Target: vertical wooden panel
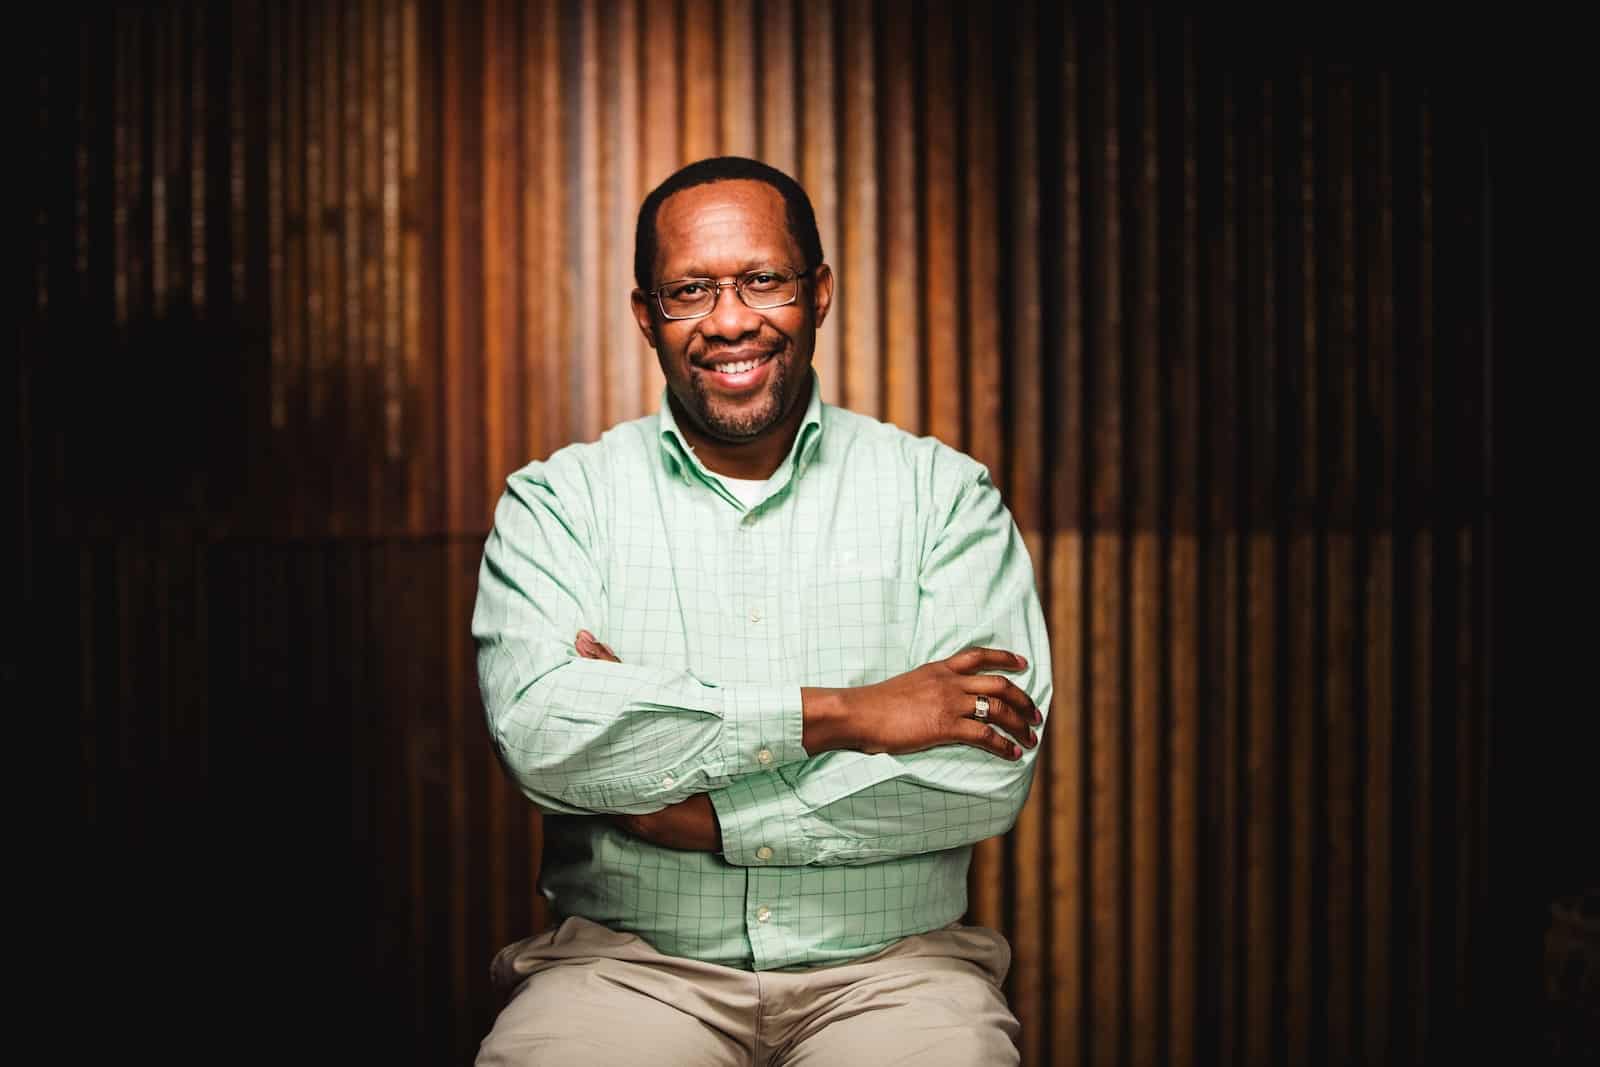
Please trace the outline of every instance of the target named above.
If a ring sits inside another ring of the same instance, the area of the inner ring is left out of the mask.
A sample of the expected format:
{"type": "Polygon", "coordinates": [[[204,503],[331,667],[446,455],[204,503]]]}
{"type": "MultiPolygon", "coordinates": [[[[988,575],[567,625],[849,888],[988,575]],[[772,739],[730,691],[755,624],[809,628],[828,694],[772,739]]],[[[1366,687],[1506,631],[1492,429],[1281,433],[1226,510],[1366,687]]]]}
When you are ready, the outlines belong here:
{"type": "Polygon", "coordinates": [[[1162,425],[1165,420],[1159,342],[1162,309],[1159,263],[1158,227],[1163,223],[1158,187],[1159,175],[1153,28],[1148,14],[1126,26],[1132,60],[1128,74],[1130,124],[1134,131],[1128,154],[1134,230],[1128,243],[1129,265],[1137,302],[1130,322],[1128,463],[1131,477],[1128,616],[1129,698],[1129,930],[1128,957],[1130,1057],[1134,1063],[1155,1063],[1162,1057],[1163,1024],[1169,1009],[1163,1002],[1166,947],[1160,937],[1166,876],[1162,866],[1166,821],[1161,809],[1163,728],[1161,688],[1164,671],[1162,556],[1166,547],[1160,534],[1165,473],[1162,466],[1162,425]]]}
{"type": "MultiPolygon", "coordinates": [[[[485,430],[488,462],[482,472],[486,501],[498,500],[506,472],[524,463],[518,407],[521,401],[518,317],[515,306],[520,288],[517,269],[522,259],[516,243],[520,235],[519,212],[524,203],[516,194],[520,159],[517,129],[521,115],[519,86],[514,63],[518,52],[498,46],[500,40],[516,40],[519,22],[515,7],[492,0],[484,6],[484,142],[483,188],[484,298],[485,430]]],[[[490,886],[505,885],[509,877],[509,815],[503,792],[492,788],[487,795],[487,873],[490,886]]],[[[489,926],[494,943],[505,944],[512,939],[510,910],[503,894],[490,893],[489,926]]],[[[494,782],[497,768],[489,759],[473,776],[494,782]]]]}
{"type": "Polygon", "coordinates": [[[342,157],[339,192],[340,205],[338,235],[340,257],[341,331],[337,344],[344,357],[339,375],[344,393],[340,449],[350,470],[343,477],[338,499],[352,533],[367,527],[369,478],[364,450],[371,431],[367,399],[370,377],[366,372],[363,319],[366,314],[361,239],[361,200],[366,148],[362,134],[364,33],[360,0],[349,0],[342,6],[340,70],[340,140],[342,157]]]}
{"type": "MultiPolygon", "coordinates": [[[[1329,366],[1326,428],[1333,476],[1327,487],[1329,525],[1333,531],[1328,548],[1328,673],[1326,731],[1329,801],[1326,825],[1329,844],[1328,875],[1329,1063],[1350,1059],[1357,1044],[1358,990],[1381,977],[1370,965],[1366,976],[1355,970],[1369,939],[1362,934],[1360,906],[1368,872],[1386,869],[1387,853],[1362,850],[1361,827],[1365,824],[1358,772],[1367,753],[1358,748],[1365,695],[1360,686],[1365,674],[1361,605],[1365,602],[1357,562],[1364,558],[1356,538],[1356,357],[1354,133],[1349,82],[1341,80],[1329,86],[1328,146],[1331,223],[1326,257],[1332,295],[1328,311],[1329,366]]],[[[1389,915],[1382,898],[1364,900],[1367,931],[1389,915]]],[[[1376,766],[1368,766],[1369,792],[1377,788],[1376,766]]],[[[1387,941],[1390,933],[1384,928],[1370,938],[1387,941]]],[[[1370,829],[1386,835],[1387,819],[1370,829]]]]}
{"type": "Polygon", "coordinates": [[[519,162],[516,133],[520,115],[514,53],[497,45],[500,39],[515,39],[518,15],[513,5],[488,0],[483,23],[483,134],[481,238],[484,253],[482,291],[484,393],[479,400],[487,461],[478,473],[487,501],[498,499],[505,474],[522,463],[518,410],[523,392],[518,386],[519,363],[514,354],[520,349],[517,316],[518,214],[523,201],[515,194],[519,162]]]}
{"type": "Polygon", "coordinates": [[[463,223],[462,193],[469,183],[466,172],[472,161],[463,142],[466,124],[465,73],[471,60],[464,54],[464,37],[469,33],[462,10],[447,7],[443,13],[438,56],[441,84],[441,150],[440,211],[443,224],[442,245],[442,378],[444,409],[453,416],[446,421],[445,470],[448,521],[451,528],[459,528],[468,521],[468,490],[461,477],[473,420],[456,416],[465,414],[468,380],[460,362],[467,356],[466,318],[473,314],[468,304],[474,279],[466,278],[467,262],[463,247],[471,232],[463,223]]]}
{"type": "MultiPolygon", "coordinates": [[[[269,426],[281,432],[288,424],[288,349],[291,342],[292,298],[288,284],[290,250],[287,245],[288,187],[290,176],[286,173],[287,95],[285,91],[284,58],[288,42],[285,31],[289,5],[269,16],[267,78],[270,101],[267,122],[268,299],[271,322],[269,346],[269,426]]],[[[235,181],[243,177],[243,152],[240,53],[241,27],[235,25],[233,42],[232,123],[230,170],[235,181]]],[[[234,187],[233,219],[234,304],[241,304],[243,249],[239,220],[244,212],[234,187]]]]}
{"type": "MultiPolygon", "coordinates": [[[[800,81],[801,73],[796,54],[804,38],[799,29],[799,21],[794,0],[771,0],[762,5],[761,13],[753,22],[749,56],[740,58],[739,63],[750,65],[761,110],[755,117],[760,129],[759,151],[750,152],[787,174],[799,178],[798,118],[805,106],[804,99],[808,87],[800,81]],[[761,74],[755,75],[757,55],[760,59],[761,74]]],[[[820,190],[808,183],[808,190],[815,204],[820,190]]]]}
{"type": "Polygon", "coordinates": [[[1317,282],[1315,257],[1312,86],[1310,71],[1302,68],[1293,100],[1298,120],[1293,131],[1285,130],[1286,152],[1294,150],[1294,166],[1279,202],[1295,197],[1298,261],[1284,264],[1300,281],[1284,295],[1300,321],[1298,336],[1284,338],[1286,368],[1280,384],[1287,448],[1297,448],[1299,457],[1285,462],[1279,505],[1289,516],[1287,575],[1287,677],[1288,703],[1286,751],[1289,770],[1287,831],[1290,856],[1285,923],[1288,1062],[1312,1063],[1316,985],[1314,975],[1318,883],[1315,866],[1318,845],[1315,823],[1318,803],[1317,708],[1319,685],[1318,628],[1318,560],[1325,548],[1312,529],[1321,465],[1317,434],[1317,282]]]}
{"type": "Polygon", "coordinates": [[[1003,409],[1000,324],[994,312],[994,288],[979,280],[998,278],[1001,262],[994,236],[998,229],[997,189],[1000,174],[994,116],[998,115],[995,82],[995,48],[992,10],[975,5],[963,8],[964,19],[959,31],[972,45],[965,53],[962,148],[964,219],[962,252],[965,276],[975,284],[963,284],[966,412],[964,421],[968,454],[994,472],[1002,469],[1004,441],[1000,417],[1003,409]]]}
{"type": "Polygon", "coordinates": [[[1200,512],[1202,386],[1200,342],[1200,263],[1197,144],[1197,91],[1192,27],[1187,20],[1177,29],[1181,80],[1167,91],[1181,99],[1180,132],[1181,162],[1180,219],[1174,226],[1181,236],[1176,333],[1171,354],[1169,443],[1172,535],[1167,557],[1167,605],[1170,639],[1169,725],[1165,741],[1168,781],[1164,815],[1171,833],[1170,873],[1171,903],[1166,950],[1169,991],[1167,1059],[1175,1067],[1187,1067],[1199,1059],[1198,1013],[1200,956],[1201,816],[1203,800],[1200,752],[1205,742],[1207,699],[1201,679],[1209,676],[1202,666],[1200,512]]]}
{"type": "Polygon", "coordinates": [[[679,154],[683,163],[720,154],[721,106],[718,98],[723,57],[717,44],[720,30],[717,5],[684,0],[679,9],[681,30],[682,64],[680,75],[681,99],[688,105],[679,109],[678,122],[680,133],[679,154]]]}
{"type": "Polygon", "coordinates": [[[150,143],[150,259],[152,310],[157,318],[166,316],[169,285],[169,259],[171,252],[169,221],[171,130],[170,110],[172,106],[176,80],[171,69],[176,60],[167,23],[174,12],[158,8],[153,12],[154,24],[151,28],[150,60],[152,65],[151,116],[148,134],[150,143]]]}
{"type": "Polygon", "coordinates": [[[383,112],[381,0],[362,0],[359,23],[361,37],[360,94],[354,117],[358,126],[362,161],[359,180],[354,187],[354,247],[360,288],[361,311],[359,319],[360,374],[363,384],[360,409],[364,432],[361,447],[361,465],[365,474],[363,527],[369,534],[382,529],[386,501],[385,426],[384,350],[383,341],[386,316],[383,289],[383,272],[386,261],[381,209],[383,154],[381,123],[383,112]]]}
{"type": "Polygon", "coordinates": [[[1083,131],[1098,259],[1103,269],[1091,277],[1088,299],[1096,317],[1092,356],[1094,371],[1088,389],[1087,445],[1092,457],[1090,529],[1089,583],[1090,837],[1090,1053],[1093,1064],[1118,1064],[1126,1056],[1128,966],[1124,941],[1129,895],[1123,846],[1127,824],[1125,762],[1123,646],[1125,628],[1123,511],[1123,362],[1121,180],[1119,75],[1116,60],[1119,41],[1114,11],[1106,11],[1102,38],[1089,46],[1088,55],[1099,55],[1085,73],[1097,83],[1088,97],[1098,107],[1083,131]]]}
{"type": "MultiPolygon", "coordinates": [[[[679,142],[681,102],[684,98],[680,90],[678,57],[680,47],[677,2],[673,1],[643,4],[643,39],[649,44],[643,49],[644,77],[641,139],[644,147],[645,185],[651,189],[663,180],[684,161],[679,142]]],[[[562,98],[552,98],[549,102],[555,109],[551,114],[560,114],[563,102],[562,98]]]]}
{"type": "Polygon", "coordinates": [[[206,22],[206,6],[196,3],[191,14],[191,44],[188,52],[190,93],[188,124],[189,164],[186,178],[189,198],[189,286],[188,301],[197,313],[203,314],[207,301],[206,279],[207,271],[207,200],[209,103],[208,98],[208,61],[207,42],[210,30],[206,22]]]}
{"type": "Polygon", "coordinates": [[[608,104],[606,122],[614,162],[606,236],[607,256],[606,283],[601,302],[608,312],[608,384],[605,423],[609,425],[634,418],[655,407],[659,389],[647,371],[654,362],[636,326],[628,296],[634,287],[631,256],[624,253],[631,248],[638,205],[647,191],[641,184],[642,161],[639,149],[640,97],[639,15],[637,2],[623,0],[609,13],[607,32],[612,74],[607,87],[608,104]]]}
{"type": "Polygon", "coordinates": [[[1220,130],[1218,228],[1221,234],[1213,246],[1211,311],[1213,342],[1211,413],[1209,424],[1211,479],[1210,524],[1221,532],[1215,544],[1212,587],[1215,591],[1222,733],[1216,752],[1217,865],[1219,872],[1217,929],[1213,943],[1219,957],[1217,1059],[1223,1063],[1243,1060],[1240,1014],[1244,987],[1243,964],[1245,897],[1242,881],[1241,814],[1242,678],[1239,589],[1242,535],[1238,530],[1238,491],[1236,485],[1238,414],[1236,397],[1239,365],[1238,168],[1236,91],[1231,77],[1224,74],[1217,103],[1220,130]]]}
{"type": "Polygon", "coordinates": [[[949,3],[937,3],[929,7],[921,41],[925,89],[919,110],[922,163],[919,169],[923,213],[917,230],[921,238],[917,259],[921,272],[919,288],[922,304],[921,332],[926,355],[927,432],[956,447],[963,447],[962,411],[964,398],[962,388],[961,295],[971,283],[966,265],[959,260],[960,218],[958,138],[960,132],[953,14],[949,3]]]}
{"type": "MultiPolygon", "coordinates": [[[[1432,769],[1420,766],[1420,774],[1411,774],[1395,760],[1399,721],[1410,720],[1413,740],[1426,742],[1432,716],[1429,658],[1425,648],[1431,628],[1426,576],[1431,564],[1431,546],[1424,535],[1411,544],[1417,593],[1411,603],[1417,644],[1409,662],[1414,692],[1402,695],[1397,686],[1396,656],[1407,657],[1405,624],[1395,611],[1397,571],[1405,538],[1391,526],[1396,511],[1390,498],[1397,479],[1392,469],[1394,433],[1393,320],[1388,299],[1393,203],[1387,177],[1388,103],[1383,90],[1377,116],[1365,116],[1353,105],[1352,119],[1377,130],[1380,158],[1370,159],[1360,173],[1369,180],[1378,169],[1376,186],[1357,184],[1371,206],[1362,216],[1367,225],[1357,237],[1376,261],[1367,273],[1366,367],[1357,366],[1357,380],[1366,382],[1366,396],[1358,396],[1357,425],[1380,428],[1380,453],[1356,456],[1362,487],[1377,497],[1367,520],[1378,532],[1370,540],[1368,611],[1367,745],[1368,782],[1367,787],[1368,925],[1368,997],[1366,1049],[1407,1059],[1395,1043],[1402,1033],[1401,1018],[1427,1019],[1426,990],[1415,990],[1423,980],[1420,974],[1410,981],[1412,989],[1423,994],[1412,999],[1402,1017],[1392,1008],[1392,967],[1383,975],[1373,974],[1379,959],[1390,962],[1401,949],[1393,934],[1403,927],[1390,909],[1404,898],[1394,892],[1393,825],[1406,819],[1396,802],[1401,781],[1409,776],[1417,798],[1428,796],[1432,769]]],[[[1428,848],[1414,845],[1416,890],[1426,893],[1429,881],[1428,848]]],[[[1418,930],[1425,928],[1427,901],[1407,909],[1418,930]]]]}
{"type": "Polygon", "coordinates": [[[324,337],[323,308],[327,292],[321,267],[321,241],[323,212],[324,130],[324,95],[322,51],[329,46],[318,11],[326,9],[303,3],[298,8],[303,55],[298,71],[292,67],[289,76],[305,86],[302,101],[304,155],[303,160],[303,208],[300,221],[303,238],[304,279],[303,283],[305,364],[308,395],[306,416],[314,422],[320,420],[326,403],[327,380],[323,368],[324,337]]]}
{"type": "Polygon", "coordinates": [[[1246,1048],[1251,1062],[1268,1062],[1276,1055],[1278,997],[1281,993],[1276,958],[1279,949],[1276,836],[1279,741],[1277,723],[1277,680],[1280,628],[1276,608],[1276,537],[1256,531],[1270,524],[1270,513],[1263,514],[1275,474],[1275,421],[1266,397],[1271,397],[1277,358],[1274,156],[1273,83],[1262,85],[1258,130],[1252,130],[1252,172],[1246,179],[1255,203],[1245,252],[1255,271],[1250,288],[1259,295],[1247,331],[1251,362],[1250,373],[1241,384],[1250,405],[1248,494],[1251,529],[1246,570],[1248,695],[1247,786],[1248,823],[1247,858],[1246,1048]]]}
{"type": "MultiPolygon", "coordinates": [[[[882,148],[880,202],[876,212],[882,225],[881,287],[877,298],[882,301],[883,409],[885,418],[912,433],[923,432],[921,302],[925,289],[920,267],[917,124],[915,106],[917,87],[915,49],[905,40],[891,40],[886,36],[880,40],[880,64],[873,79],[881,94],[882,122],[880,142],[882,148]]],[[[863,278],[855,278],[855,292],[873,298],[862,287],[863,278]]],[[[1032,174],[1031,166],[1018,166],[1018,175],[1032,174]]],[[[1031,100],[1031,94],[1023,94],[1021,99],[1031,100]]]]}
{"type": "Polygon", "coordinates": [[[757,13],[743,0],[719,0],[715,12],[720,38],[718,53],[720,69],[716,93],[720,125],[718,142],[720,154],[750,157],[757,154],[758,104],[764,104],[768,86],[775,82],[782,97],[781,69],[769,70],[758,58],[755,42],[758,22],[773,16],[781,19],[786,12],[761,7],[757,13]]]}
{"type": "Polygon", "coordinates": [[[419,0],[400,0],[401,125],[402,277],[402,362],[406,410],[418,412],[407,478],[409,488],[407,514],[409,529],[438,528],[436,517],[442,508],[442,494],[432,493],[432,504],[424,496],[424,486],[438,473],[443,433],[436,420],[421,420],[421,398],[434,396],[433,360],[424,367],[422,350],[425,336],[435,336],[430,328],[438,321],[435,301],[423,302],[424,252],[423,222],[425,205],[436,191],[422,172],[422,72],[419,61],[420,33],[419,0]]]}
{"type": "Polygon", "coordinates": [[[402,484],[397,476],[407,449],[403,445],[405,375],[402,318],[401,148],[403,135],[402,92],[401,16],[398,0],[381,0],[381,156],[380,173],[382,325],[381,341],[384,453],[387,476],[383,489],[387,504],[386,530],[404,528],[402,484]]]}
{"type": "MultiPolygon", "coordinates": [[[[313,27],[319,42],[318,61],[321,155],[318,208],[309,219],[316,290],[321,313],[318,343],[321,355],[318,385],[324,400],[314,413],[317,419],[316,434],[330,452],[343,443],[341,402],[348,387],[344,324],[346,308],[341,232],[342,178],[346,157],[341,105],[345,43],[341,24],[342,8],[338,5],[316,5],[313,27]]],[[[317,508],[328,514],[335,532],[349,532],[348,499],[345,493],[350,470],[342,455],[339,461],[323,469],[317,508]]]]}
{"type": "MultiPolygon", "coordinates": [[[[573,356],[572,305],[577,296],[571,266],[571,243],[564,199],[566,164],[564,128],[561,30],[556,0],[545,0],[525,12],[522,50],[527,121],[522,122],[523,134],[525,227],[522,303],[524,334],[529,340],[528,383],[523,397],[529,423],[528,437],[532,457],[546,457],[558,447],[566,435],[563,414],[566,399],[564,363],[573,356]]],[[[657,94],[646,96],[646,126],[650,128],[651,103],[657,94]]]]}
{"type": "MultiPolygon", "coordinates": [[[[1038,11],[1030,0],[1015,9],[1010,43],[1019,58],[1013,74],[1015,132],[1012,139],[1015,166],[1010,177],[1009,199],[1012,206],[1009,240],[1011,250],[1002,300],[1012,332],[1011,346],[1016,355],[1010,371],[1008,406],[1015,414],[1015,440],[1005,481],[1008,505],[1023,534],[1037,574],[1046,574],[1041,500],[1045,476],[1044,445],[1049,430],[1044,408],[1042,280],[1037,96],[1038,70],[1034,50],[1025,46],[1038,32],[1038,11]]],[[[1017,1016],[1030,1022],[1023,1031],[1022,1058],[1028,1064],[1042,1063],[1046,1052],[1042,1022],[1046,1001],[1045,980],[1046,952],[1043,916],[1044,807],[1037,792],[1021,814],[1008,844],[1012,857],[1011,927],[1015,930],[1010,999],[1017,1016]]],[[[889,347],[891,371],[905,355],[889,347]]],[[[890,420],[904,426],[894,415],[895,387],[890,388],[890,420]]],[[[906,188],[898,194],[914,204],[915,188],[906,188]]],[[[892,293],[888,294],[892,329],[895,304],[892,293]]]]}
{"type": "Polygon", "coordinates": [[[601,293],[606,272],[602,256],[604,212],[602,165],[602,116],[600,90],[602,72],[600,12],[591,5],[580,5],[576,15],[577,75],[575,119],[575,158],[568,161],[569,171],[565,182],[576,186],[576,211],[572,213],[576,275],[573,296],[575,319],[574,344],[561,363],[567,370],[571,401],[567,428],[568,440],[594,440],[599,436],[603,416],[604,376],[583,373],[583,361],[592,360],[605,367],[604,348],[609,318],[604,300],[585,299],[584,294],[601,293]]]}
{"type": "MultiPolygon", "coordinates": [[[[1427,1051],[1427,1021],[1431,1006],[1426,981],[1431,944],[1432,898],[1435,874],[1431,849],[1422,844],[1432,823],[1434,724],[1438,710],[1432,701],[1436,643],[1433,594],[1437,527],[1430,524],[1417,530],[1411,544],[1410,575],[1411,627],[1409,648],[1412,683],[1407,718],[1412,742],[1409,767],[1400,763],[1400,753],[1395,753],[1394,773],[1410,779],[1412,800],[1410,812],[1392,805],[1395,820],[1409,825],[1412,851],[1407,892],[1395,902],[1404,903],[1411,939],[1401,954],[1400,983],[1413,1008],[1409,1014],[1391,1019],[1387,1047],[1414,1057],[1427,1051]]],[[[1421,192],[1421,244],[1427,252],[1436,250],[1431,175],[1434,145],[1432,109],[1424,108],[1419,138],[1424,180],[1421,192]]],[[[1420,367],[1434,380],[1439,372],[1434,365],[1434,274],[1431,255],[1422,259],[1418,308],[1421,320],[1420,367]]],[[[1429,420],[1429,436],[1419,443],[1430,451],[1437,446],[1439,429],[1429,420]]],[[[1428,380],[1430,399],[1433,381],[1428,380]]]]}
{"type": "Polygon", "coordinates": [[[128,321],[131,295],[130,289],[131,221],[131,201],[135,187],[131,173],[133,130],[131,75],[135,37],[133,30],[134,13],[118,9],[112,29],[113,42],[112,79],[114,112],[112,202],[112,282],[114,317],[117,327],[125,327],[128,321]]]}
{"type": "Polygon", "coordinates": [[[880,257],[880,221],[878,141],[878,92],[874,63],[876,40],[873,4],[847,4],[843,17],[843,113],[841,234],[843,263],[838,311],[844,328],[841,349],[843,378],[840,402],[854,410],[877,417],[882,415],[881,373],[883,337],[880,326],[883,261],[880,257]]]}
{"type": "MultiPolygon", "coordinates": [[[[232,13],[229,37],[230,46],[228,99],[229,113],[228,195],[231,298],[236,309],[246,304],[248,280],[246,253],[248,242],[249,197],[253,186],[246,163],[246,62],[247,46],[258,41],[263,27],[270,32],[263,57],[269,86],[276,85],[279,91],[272,94],[266,106],[270,109],[269,125],[278,123],[280,149],[277,169],[281,172],[282,111],[287,102],[281,79],[287,43],[283,28],[289,4],[278,5],[265,14],[254,0],[239,0],[232,13]]],[[[273,141],[269,132],[269,150],[273,141]]],[[[269,162],[269,175],[274,167],[269,162]]]]}
{"type": "Polygon", "coordinates": [[[1082,529],[1085,352],[1083,302],[1083,217],[1078,116],[1079,69],[1073,16],[1064,12],[1060,77],[1062,200],[1059,234],[1053,235],[1062,253],[1060,284],[1055,294],[1060,326],[1046,355],[1058,368],[1050,492],[1052,550],[1047,569],[1050,578],[1048,602],[1055,694],[1051,708],[1045,769],[1050,811],[1051,977],[1049,1007],[1051,1062],[1078,1067],[1093,1016],[1084,1015],[1088,950],[1084,936],[1089,893],[1083,860],[1087,853],[1085,778],[1089,716],[1084,705],[1086,598],[1083,569],[1085,545],[1082,529]]]}
{"type": "Polygon", "coordinates": [[[831,0],[820,0],[799,5],[801,36],[805,43],[801,66],[801,102],[800,180],[811,196],[824,248],[834,266],[836,282],[833,311],[819,336],[813,364],[826,402],[839,403],[844,392],[841,326],[848,304],[844,286],[848,273],[840,211],[840,174],[838,158],[835,98],[839,78],[834,50],[835,10],[831,0]]]}

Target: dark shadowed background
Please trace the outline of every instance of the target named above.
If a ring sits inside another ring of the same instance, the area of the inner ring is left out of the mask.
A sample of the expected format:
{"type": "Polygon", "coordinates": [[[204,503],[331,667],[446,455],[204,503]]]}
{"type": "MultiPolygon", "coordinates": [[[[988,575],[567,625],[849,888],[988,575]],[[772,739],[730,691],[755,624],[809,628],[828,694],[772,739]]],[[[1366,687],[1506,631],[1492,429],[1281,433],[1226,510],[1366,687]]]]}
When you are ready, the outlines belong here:
{"type": "MultiPolygon", "coordinates": [[[[20,176],[32,184],[18,236],[21,356],[4,407],[18,412],[17,602],[4,684],[49,727],[66,722],[72,836],[42,849],[38,888],[68,915],[53,949],[73,1000],[119,1041],[213,1061],[281,1045],[297,1061],[465,1063],[498,1007],[486,983],[493,949],[540,927],[538,816],[497,767],[481,717],[468,626],[481,548],[500,483],[513,468],[655,407],[662,381],[628,314],[633,218],[643,193],[685,161],[718,153],[758,155],[809,189],[841,290],[816,358],[826,398],[966,449],[994,471],[1032,553],[1051,629],[1057,698],[1033,793],[1014,832],[976,851],[970,919],[1003,929],[1016,950],[1008,987],[1030,1064],[1444,1063],[1490,1047],[1521,1063],[1549,1049],[1542,952],[1551,901],[1594,874],[1576,840],[1545,853],[1518,847],[1535,772],[1517,758],[1553,719],[1503,700],[1508,641],[1499,513],[1503,364],[1499,83],[1473,57],[1494,46],[1490,28],[1330,12],[1306,24],[1094,4],[508,2],[233,2],[64,8],[23,38],[20,176]]],[[[75,1044],[87,1023],[71,1007],[59,1035],[75,1044]]],[[[1540,817],[1559,836],[1581,823],[1561,812],[1540,817]]]]}

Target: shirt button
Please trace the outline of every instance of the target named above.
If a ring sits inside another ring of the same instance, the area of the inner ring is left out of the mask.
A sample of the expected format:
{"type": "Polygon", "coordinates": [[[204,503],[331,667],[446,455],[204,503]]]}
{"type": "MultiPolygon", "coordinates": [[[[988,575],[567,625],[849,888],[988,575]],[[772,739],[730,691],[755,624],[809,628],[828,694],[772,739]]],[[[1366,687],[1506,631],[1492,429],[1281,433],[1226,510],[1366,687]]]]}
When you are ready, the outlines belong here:
{"type": "Polygon", "coordinates": [[[769,749],[763,748],[756,753],[756,757],[759,763],[763,765],[770,765],[773,757],[769,749]]]}
{"type": "Polygon", "coordinates": [[[756,911],[756,918],[759,923],[764,923],[768,922],[771,916],[771,912],[769,907],[762,905],[756,911]]]}
{"type": "Polygon", "coordinates": [[[675,778],[669,774],[664,776],[661,783],[664,788],[671,788],[675,783],[675,778]]]}
{"type": "Polygon", "coordinates": [[[762,615],[759,609],[752,609],[749,615],[750,623],[755,624],[761,623],[762,615]]]}
{"type": "Polygon", "coordinates": [[[762,861],[766,861],[771,859],[773,855],[773,849],[767,846],[762,846],[756,850],[756,858],[762,861]]]}

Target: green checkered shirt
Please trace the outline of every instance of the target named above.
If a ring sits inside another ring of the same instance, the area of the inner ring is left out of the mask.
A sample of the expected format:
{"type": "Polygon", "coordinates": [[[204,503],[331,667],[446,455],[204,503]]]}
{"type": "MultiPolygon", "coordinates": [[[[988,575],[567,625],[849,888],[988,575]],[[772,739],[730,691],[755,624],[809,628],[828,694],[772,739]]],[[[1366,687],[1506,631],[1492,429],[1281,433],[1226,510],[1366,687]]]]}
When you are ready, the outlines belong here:
{"type": "Polygon", "coordinates": [[[503,763],[525,794],[546,813],[541,888],[558,915],[577,915],[644,938],[665,953],[756,970],[834,962],[873,953],[902,937],[939,928],[964,914],[971,844],[1009,829],[1030,789],[1033,752],[1014,763],[956,744],[904,756],[835,751],[812,757],[802,747],[801,685],[844,687],[873,683],[977,644],[1020,652],[1030,668],[1011,676],[1047,715],[1052,688],[1046,630],[1023,540],[982,464],[940,443],[822,402],[815,376],[805,421],[760,503],[747,509],[689,448],[664,399],[659,414],[616,425],[597,442],[572,445],[511,475],[487,540],[472,625],[488,722],[503,763]],[[596,813],[646,813],[708,791],[724,835],[721,854],[667,850],[633,837],[596,813]],[[573,648],[580,627],[610,646],[623,663],[585,660],[573,648]]]}

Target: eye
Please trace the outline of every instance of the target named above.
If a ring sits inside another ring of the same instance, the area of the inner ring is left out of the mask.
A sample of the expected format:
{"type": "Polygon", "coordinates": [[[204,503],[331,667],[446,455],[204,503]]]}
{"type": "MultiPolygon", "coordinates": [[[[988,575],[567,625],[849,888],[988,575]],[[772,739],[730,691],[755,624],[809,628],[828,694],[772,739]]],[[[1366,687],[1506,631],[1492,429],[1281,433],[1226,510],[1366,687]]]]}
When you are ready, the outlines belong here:
{"type": "Polygon", "coordinates": [[[700,298],[707,289],[703,280],[692,280],[670,283],[663,287],[665,293],[670,299],[679,300],[690,300],[700,298]]]}
{"type": "Polygon", "coordinates": [[[765,291],[770,291],[782,285],[784,279],[780,273],[772,270],[757,270],[744,275],[744,287],[760,292],[765,291]]]}

